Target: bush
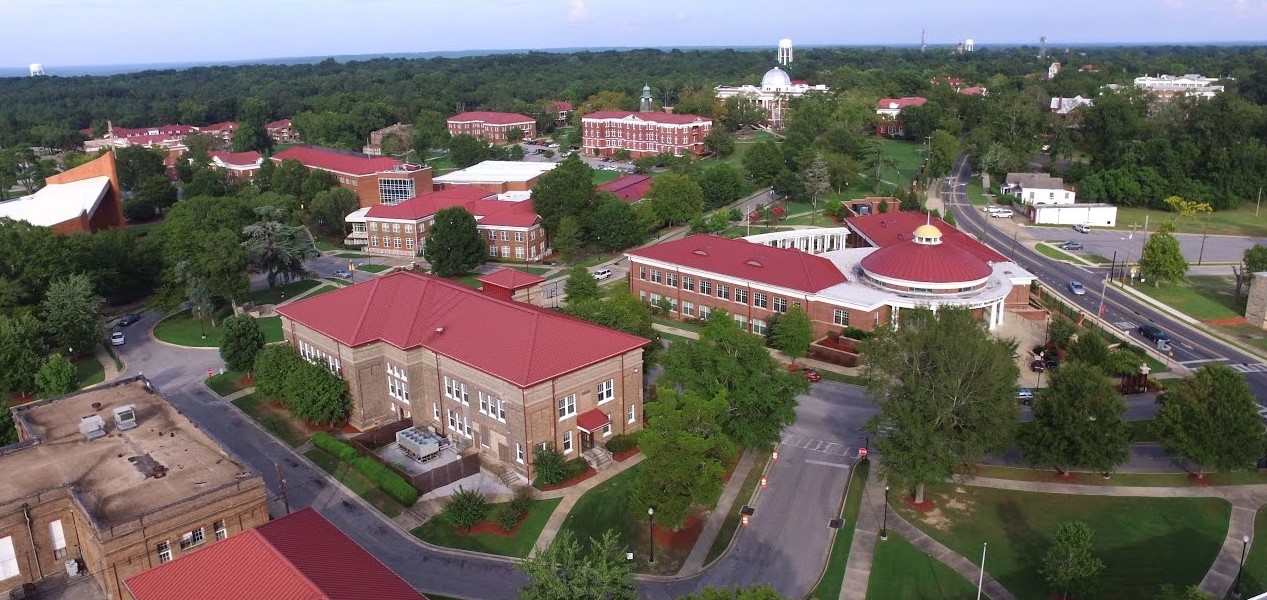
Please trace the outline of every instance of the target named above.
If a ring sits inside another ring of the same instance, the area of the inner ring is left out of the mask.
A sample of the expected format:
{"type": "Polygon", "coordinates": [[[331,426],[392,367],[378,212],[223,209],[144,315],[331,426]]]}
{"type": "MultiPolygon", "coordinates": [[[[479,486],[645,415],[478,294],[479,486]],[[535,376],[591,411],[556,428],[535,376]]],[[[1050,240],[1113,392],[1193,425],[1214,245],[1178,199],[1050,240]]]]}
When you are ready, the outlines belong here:
{"type": "Polygon", "coordinates": [[[315,446],[340,459],[346,461],[352,461],[360,456],[353,446],[341,440],[337,439],[325,432],[315,432],[311,439],[315,446]]]}
{"type": "Polygon", "coordinates": [[[534,498],[534,492],[533,488],[526,486],[521,486],[515,490],[514,496],[509,505],[515,510],[517,514],[523,514],[527,513],[531,506],[534,498]]]}
{"type": "Polygon", "coordinates": [[[505,531],[510,531],[517,525],[522,514],[514,509],[510,503],[504,503],[496,506],[491,512],[489,520],[497,524],[505,531]]]}
{"type": "Polygon", "coordinates": [[[543,487],[563,482],[567,479],[567,463],[563,454],[549,444],[544,448],[537,448],[534,452],[534,459],[533,466],[536,472],[536,477],[534,481],[534,486],[543,487]]]}
{"type": "Polygon", "coordinates": [[[605,446],[608,451],[614,454],[618,454],[638,447],[638,441],[636,436],[631,434],[620,434],[614,436],[606,442],[605,446]]]}
{"type": "Polygon", "coordinates": [[[846,337],[858,340],[865,340],[871,337],[871,333],[855,328],[851,326],[843,327],[841,334],[846,337]]]}
{"type": "MultiPolygon", "coordinates": [[[[487,500],[483,494],[475,490],[467,490],[460,486],[457,491],[443,507],[442,514],[450,524],[467,530],[484,519],[490,510],[487,500]]],[[[512,516],[512,520],[517,520],[517,516],[512,516]]]]}
{"type": "Polygon", "coordinates": [[[354,469],[366,476],[374,485],[405,506],[412,506],[418,499],[418,491],[406,480],[398,474],[373,458],[365,456],[359,456],[350,462],[354,469]]]}

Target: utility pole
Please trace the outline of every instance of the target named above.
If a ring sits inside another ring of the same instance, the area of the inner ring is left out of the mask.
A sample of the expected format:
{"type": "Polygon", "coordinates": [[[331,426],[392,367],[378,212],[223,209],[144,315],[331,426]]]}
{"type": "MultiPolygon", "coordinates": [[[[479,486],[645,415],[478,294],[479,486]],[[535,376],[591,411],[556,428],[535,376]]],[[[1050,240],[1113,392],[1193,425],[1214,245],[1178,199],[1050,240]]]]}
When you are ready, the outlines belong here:
{"type": "Polygon", "coordinates": [[[924,53],[926,50],[926,30],[921,28],[921,43],[920,45],[921,53],[924,53]]]}
{"type": "Polygon", "coordinates": [[[280,489],[280,495],[283,502],[285,512],[287,515],[291,514],[286,487],[286,481],[282,474],[280,467],[277,463],[274,463],[275,470],[280,489]]]}
{"type": "Polygon", "coordinates": [[[1201,265],[1202,263],[1204,248],[1208,234],[1208,229],[1210,220],[1210,216],[1212,213],[1212,211],[1207,211],[1207,220],[1205,225],[1203,229],[1203,235],[1197,264],[1201,265]]]}
{"type": "MultiPolygon", "coordinates": [[[[1099,307],[1097,314],[1098,317],[1103,317],[1105,306],[1105,297],[1108,285],[1112,277],[1112,271],[1113,267],[1111,267],[1109,275],[1103,280],[1102,290],[1099,307]]],[[[1116,256],[1117,252],[1115,251],[1113,255],[1113,265],[1116,266],[1116,256]]]]}
{"type": "Polygon", "coordinates": [[[978,584],[978,587],[976,599],[979,600],[981,599],[983,583],[985,561],[986,557],[987,543],[983,542],[982,560],[981,560],[978,584]]]}
{"type": "Polygon", "coordinates": [[[1261,206],[1262,187],[1260,187],[1258,191],[1258,195],[1255,214],[1256,218],[1259,214],[1259,210],[1261,206]]]}

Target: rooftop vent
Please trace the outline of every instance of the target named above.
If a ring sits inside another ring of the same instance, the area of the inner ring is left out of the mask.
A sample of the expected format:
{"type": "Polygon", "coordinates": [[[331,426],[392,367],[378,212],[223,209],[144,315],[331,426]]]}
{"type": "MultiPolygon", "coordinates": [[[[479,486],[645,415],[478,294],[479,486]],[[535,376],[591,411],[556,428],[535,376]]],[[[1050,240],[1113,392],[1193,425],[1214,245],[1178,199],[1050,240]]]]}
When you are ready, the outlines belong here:
{"type": "Polygon", "coordinates": [[[113,409],[113,414],[117,429],[121,431],[133,429],[137,427],[136,413],[134,405],[129,404],[113,409]]]}
{"type": "Polygon", "coordinates": [[[79,431],[84,437],[85,441],[92,441],[106,435],[104,427],[104,420],[98,415],[90,415],[82,418],[79,427],[79,431]]]}
{"type": "Polygon", "coordinates": [[[705,257],[709,256],[707,252],[703,249],[695,249],[693,253],[700,256],[705,256],[705,257]]]}
{"type": "Polygon", "coordinates": [[[761,267],[763,266],[758,260],[754,258],[755,259],[750,259],[745,263],[751,266],[757,267],[761,267]]]}
{"type": "Polygon", "coordinates": [[[444,332],[445,328],[442,326],[435,328],[435,333],[439,334],[444,332]]]}

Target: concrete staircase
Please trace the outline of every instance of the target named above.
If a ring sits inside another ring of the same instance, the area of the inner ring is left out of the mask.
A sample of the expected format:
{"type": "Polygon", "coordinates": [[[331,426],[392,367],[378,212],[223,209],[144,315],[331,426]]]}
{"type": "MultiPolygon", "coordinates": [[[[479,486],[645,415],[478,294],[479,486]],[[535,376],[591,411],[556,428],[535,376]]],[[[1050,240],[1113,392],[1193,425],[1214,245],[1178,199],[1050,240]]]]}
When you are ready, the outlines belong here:
{"type": "Polygon", "coordinates": [[[512,490],[517,488],[526,484],[521,475],[508,465],[500,465],[497,470],[496,473],[499,480],[512,490]]]}
{"type": "Polygon", "coordinates": [[[596,471],[600,471],[610,466],[613,461],[612,456],[606,449],[600,446],[596,445],[583,453],[583,457],[596,471]]]}

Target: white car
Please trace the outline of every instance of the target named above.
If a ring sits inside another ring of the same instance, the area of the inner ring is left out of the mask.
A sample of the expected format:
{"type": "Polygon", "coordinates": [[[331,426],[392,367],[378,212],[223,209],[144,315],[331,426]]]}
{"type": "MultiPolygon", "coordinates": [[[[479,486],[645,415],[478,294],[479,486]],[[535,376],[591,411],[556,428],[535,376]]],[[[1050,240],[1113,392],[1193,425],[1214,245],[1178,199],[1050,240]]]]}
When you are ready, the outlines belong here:
{"type": "Polygon", "coordinates": [[[1077,281],[1070,281],[1068,285],[1069,290],[1075,295],[1085,295],[1085,288],[1081,282],[1077,281]]]}
{"type": "Polygon", "coordinates": [[[120,346],[125,344],[126,339],[124,332],[117,331],[112,333],[110,340],[112,346],[120,346]]]}
{"type": "Polygon", "coordinates": [[[983,208],[983,211],[989,213],[994,213],[1005,209],[1003,207],[995,205],[988,205],[983,208]]]}
{"type": "Polygon", "coordinates": [[[1073,229],[1078,232],[1085,234],[1090,233],[1091,229],[1089,225],[1085,224],[1078,224],[1073,226],[1073,229]]]}
{"type": "Polygon", "coordinates": [[[991,216],[995,218],[1011,218],[1014,214],[1012,210],[1006,209],[1002,209],[992,213],[991,216]]]}

